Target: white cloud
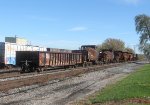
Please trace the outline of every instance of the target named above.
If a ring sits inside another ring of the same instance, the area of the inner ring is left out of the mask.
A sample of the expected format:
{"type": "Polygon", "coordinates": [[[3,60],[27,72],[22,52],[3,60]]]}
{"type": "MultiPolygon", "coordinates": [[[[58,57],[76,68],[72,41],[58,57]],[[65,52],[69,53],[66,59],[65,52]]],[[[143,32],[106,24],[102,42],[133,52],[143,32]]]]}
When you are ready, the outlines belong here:
{"type": "Polygon", "coordinates": [[[79,26],[81,27],[74,27],[68,30],[71,31],[84,31],[88,29],[85,27],[79,26]]]}

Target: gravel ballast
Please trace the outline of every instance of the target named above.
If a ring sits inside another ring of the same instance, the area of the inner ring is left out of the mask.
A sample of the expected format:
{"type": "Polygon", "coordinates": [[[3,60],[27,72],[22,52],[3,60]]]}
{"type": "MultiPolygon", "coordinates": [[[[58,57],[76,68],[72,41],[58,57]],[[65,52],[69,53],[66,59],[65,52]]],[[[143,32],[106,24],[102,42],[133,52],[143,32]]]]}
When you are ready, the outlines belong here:
{"type": "Polygon", "coordinates": [[[78,100],[82,99],[88,95],[89,95],[103,88],[107,85],[114,82],[119,80],[128,74],[134,71],[138,68],[142,66],[141,64],[132,63],[128,64],[129,63],[116,67],[110,68],[98,71],[91,72],[83,74],[80,75],[75,77],[62,79],[63,80],[57,80],[49,81],[48,83],[36,85],[28,86],[20,88],[18,88],[10,90],[6,93],[1,92],[0,95],[0,105],[66,105],[78,100]]]}

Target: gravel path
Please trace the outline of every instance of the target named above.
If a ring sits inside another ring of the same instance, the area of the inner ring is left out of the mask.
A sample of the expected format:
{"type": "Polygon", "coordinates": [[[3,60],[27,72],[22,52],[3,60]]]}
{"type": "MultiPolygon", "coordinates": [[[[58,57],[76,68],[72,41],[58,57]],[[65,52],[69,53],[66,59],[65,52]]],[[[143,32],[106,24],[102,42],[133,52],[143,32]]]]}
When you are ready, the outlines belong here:
{"type": "Polygon", "coordinates": [[[105,87],[106,85],[114,82],[125,76],[127,74],[133,72],[133,71],[141,66],[141,64],[130,63],[132,64],[127,64],[117,67],[115,67],[98,71],[83,74],[77,77],[67,78],[63,80],[57,80],[49,81],[49,83],[45,84],[29,86],[11,90],[9,92],[5,93],[0,92],[0,105],[66,105],[72,102],[77,100],[82,99],[88,95],[93,93],[105,87]]]}

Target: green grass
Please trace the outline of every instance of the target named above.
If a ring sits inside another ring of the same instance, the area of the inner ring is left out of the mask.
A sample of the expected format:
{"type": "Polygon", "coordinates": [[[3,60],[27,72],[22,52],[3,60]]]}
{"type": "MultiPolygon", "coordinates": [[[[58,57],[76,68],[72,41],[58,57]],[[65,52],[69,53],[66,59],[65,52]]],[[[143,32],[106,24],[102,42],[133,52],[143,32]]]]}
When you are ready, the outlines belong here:
{"type": "Polygon", "coordinates": [[[113,85],[111,85],[107,87],[100,92],[93,98],[90,99],[91,103],[104,103],[110,101],[115,101],[117,102],[123,100],[134,98],[139,98],[150,99],[150,65],[146,65],[144,66],[137,71],[129,75],[129,76],[113,85]]]}

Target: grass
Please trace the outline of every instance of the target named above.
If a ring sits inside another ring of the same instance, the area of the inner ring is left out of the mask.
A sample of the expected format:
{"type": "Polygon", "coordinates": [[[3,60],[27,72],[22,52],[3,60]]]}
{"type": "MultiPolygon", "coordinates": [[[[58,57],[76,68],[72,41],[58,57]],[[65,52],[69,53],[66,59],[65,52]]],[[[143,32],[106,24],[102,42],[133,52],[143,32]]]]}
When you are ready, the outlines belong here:
{"type": "MultiPolygon", "coordinates": [[[[90,100],[92,104],[99,103],[103,103],[112,101],[117,102],[124,100],[132,99],[137,98],[148,100],[150,100],[150,65],[146,65],[144,66],[137,71],[129,75],[129,76],[113,85],[111,85],[107,87],[100,92],[93,98],[90,99],[90,100]]],[[[131,105],[135,105],[133,104],[128,104],[131,105]]],[[[144,105],[143,103],[142,105],[144,105]]]]}

